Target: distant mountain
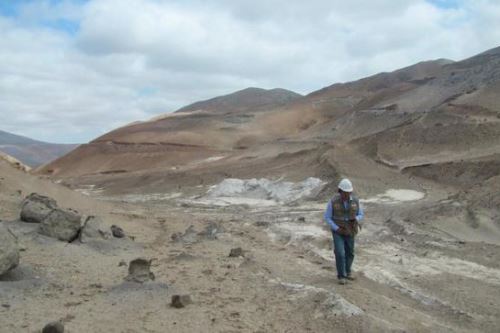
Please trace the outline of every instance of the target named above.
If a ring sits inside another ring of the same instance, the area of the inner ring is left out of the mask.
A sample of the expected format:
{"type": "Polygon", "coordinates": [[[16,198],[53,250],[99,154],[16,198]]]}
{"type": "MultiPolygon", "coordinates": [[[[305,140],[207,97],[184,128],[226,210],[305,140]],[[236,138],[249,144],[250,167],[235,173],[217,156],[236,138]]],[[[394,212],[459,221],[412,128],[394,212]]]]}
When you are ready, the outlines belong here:
{"type": "Polygon", "coordinates": [[[230,112],[235,113],[239,113],[247,111],[255,111],[275,108],[276,107],[290,102],[303,96],[290,90],[287,90],[278,88],[269,90],[258,88],[254,88],[250,87],[227,95],[221,96],[191,104],[180,109],[175,112],[182,112],[205,111],[223,113],[230,112]]]}
{"type": "Polygon", "coordinates": [[[38,141],[22,136],[17,135],[0,130],[0,151],[1,151],[17,159],[23,163],[31,167],[36,167],[50,162],[76,148],[79,145],[71,144],[55,144],[38,141]]]}

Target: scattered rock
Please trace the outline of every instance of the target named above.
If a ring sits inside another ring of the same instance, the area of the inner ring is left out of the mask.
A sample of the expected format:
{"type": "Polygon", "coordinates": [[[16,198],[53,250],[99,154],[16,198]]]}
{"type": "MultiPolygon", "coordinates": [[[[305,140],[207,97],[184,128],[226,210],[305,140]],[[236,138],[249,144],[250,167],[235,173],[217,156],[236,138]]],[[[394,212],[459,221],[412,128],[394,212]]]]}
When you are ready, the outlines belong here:
{"type": "Polygon", "coordinates": [[[267,227],[271,224],[269,222],[265,221],[258,221],[254,223],[256,224],[254,225],[261,227],[267,227]]]}
{"type": "Polygon", "coordinates": [[[208,224],[203,231],[198,234],[200,236],[212,240],[217,238],[217,234],[221,233],[222,231],[222,229],[217,223],[213,222],[209,222],[208,224]]]}
{"type": "Polygon", "coordinates": [[[43,221],[53,210],[57,208],[57,203],[55,200],[45,196],[40,195],[36,193],[32,193],[24,199],[22,203],[21,212],[20,217],[22,221],[26,222],[39,223],[43,221]]]}
{"type": "Polygon", "coordinates": [[[57,322],[52,322],[48,324],[43,328],[42,333],[63,333],[64,331],[64,325],[59,321],[55,321],[57,322]]]}
{"type": "Polygon", "coordinates": [[[93,239],[107,240],[111,238],[111,233],[109,227],[105,225],[101,218],[94,216],[88,216],[85,221],[81,230],[80,235],[80,242],[85,243],[93,239]]]}
{"type": "Polygon", "coordinates": [[[151,261],[143,258],[139,258],[132,260],[129,264],[129,271],[128,269],[129,275],[125,279],[126,281],[130,281],[139,283],[143,283],[155,279],[154,274],[150,270],[151,265],[151,261]]]}
{"type": "Polygon", "coordinates": [[[172,241],[177,242],[191,243],[195,243],[198,239],[198,236],[195,230],[193,225],[190,225],[185,231],[184,233],[174,233],[171,237],[172,241]]]}
{"type": "Polygon", "coordinates": [[[191,296],[186,294],[182,295],[177,295],[172,295],[171,302],[171,306],[175,308],[182,308],[192,303],[192,301],[191,296]]]}
{"type": "Polygon", "coordinates": [[[179,254],[174,256],[172,259],[178,261],[189,261],[196,260],[197,258],[197,257],[185,252],[183,252],[179,254]]]}
{"type": "Polygon", "coordinates": [[[124,230],[120,227],[116,225],[112,225],[111,228],[112,235],[117,238],[124,238],[125,236],[124,230]]]}
{"type": "Polygon", "coordinates": [[[11,307],[10,304],[6,303],[1,304],[2,307],[9,309],[11,307]]]}
{"type": "Polygon", "coordinates": [[[125,260],[121,260],[118,265],[119,267],[124,266],[126,266],[126,261],[125,260]]]}
{"type": "Polygon", "coordinates": [[[49,215],[45,217],[41,223],[39,232],[44,235],[51,237],[56,238],[60,240],[69,242],[75,240],[78,236],[79,232],[81,228],[81,216],[74,211],[70,210],[63,210],[58,208],[53,210],[49,215]]]}
{"type": "Polygon", "coordinates": [[[14,268],[18,266],[19,262],[19,250],[16,236],[6,227],[0,224],[0,275],[1,275],[14,268]]]}
{"type": "Polygon", "coordinates": [[[299,217],[298,220],[300,222],[305,222],[306,221],[305,217],[299,217]]]}
{"type": "Polygon", "coordinates": [[[243,256],[243,251],[241,247],[237,247],[239,248],[234,248],[230,250],[229,257],[238,257],[243,256]]]}

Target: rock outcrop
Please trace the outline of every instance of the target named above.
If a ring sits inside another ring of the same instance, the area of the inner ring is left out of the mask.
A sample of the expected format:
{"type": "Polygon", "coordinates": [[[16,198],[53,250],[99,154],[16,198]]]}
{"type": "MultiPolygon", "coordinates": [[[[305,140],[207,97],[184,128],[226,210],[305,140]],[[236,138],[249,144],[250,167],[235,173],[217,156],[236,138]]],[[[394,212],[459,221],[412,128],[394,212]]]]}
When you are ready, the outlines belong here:
{"type": "Polygon", "coordinates": [[[1,275],[14,268],[19,264],[19,249],[16,237],[11,232],[8,228],[0,224],[0,275],[1,275]]]}

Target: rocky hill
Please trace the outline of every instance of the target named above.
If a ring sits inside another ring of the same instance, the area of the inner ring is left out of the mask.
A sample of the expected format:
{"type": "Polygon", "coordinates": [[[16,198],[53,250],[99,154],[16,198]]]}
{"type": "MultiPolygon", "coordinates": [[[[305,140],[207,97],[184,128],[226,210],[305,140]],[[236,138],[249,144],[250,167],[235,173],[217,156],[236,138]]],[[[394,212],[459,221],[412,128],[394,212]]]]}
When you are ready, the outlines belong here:
{"type": "Polygon", "coordinates": [[[0,130],[0,150],[7,154],[11,155],[30,167],[37,167],[52,161],[59,157],[64,155],[78,146],[73,144],[55,144],[38,141],[25,137],[13,134],[0,130]]]}
{"type": "Polygon", "coordinates": [[[197,102],[181,108],[177,112],[191,112],[200,111],[222,113],[241,113],[247,111],[269,110],[286,104],[303,96],[288,90],[279,88],[267,90],[259,88],[250,87],[227,95],[217,97],[203,101],[197,102]]]}

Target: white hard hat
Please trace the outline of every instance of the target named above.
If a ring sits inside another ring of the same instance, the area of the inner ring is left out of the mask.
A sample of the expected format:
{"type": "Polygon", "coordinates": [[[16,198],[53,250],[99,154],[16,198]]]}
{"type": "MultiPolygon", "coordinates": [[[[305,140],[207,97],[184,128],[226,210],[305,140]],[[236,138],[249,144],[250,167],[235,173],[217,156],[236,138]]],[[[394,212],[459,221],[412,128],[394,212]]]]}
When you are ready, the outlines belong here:
{"type": "Polygon", "coordinates": [[[352,192],[353,190],[353,186],[350,180],[346,178],[345,178],[341,180],[338,185],[338,188],[344,192],[352,192]]]}

